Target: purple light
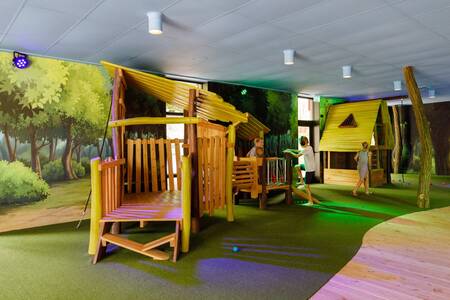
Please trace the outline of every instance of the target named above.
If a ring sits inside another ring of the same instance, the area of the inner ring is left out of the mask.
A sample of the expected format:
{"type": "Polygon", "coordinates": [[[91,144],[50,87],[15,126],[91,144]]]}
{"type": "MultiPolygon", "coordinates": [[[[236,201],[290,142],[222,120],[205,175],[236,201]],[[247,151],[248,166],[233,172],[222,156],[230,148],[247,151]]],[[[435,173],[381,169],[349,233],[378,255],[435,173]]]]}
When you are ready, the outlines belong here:
{"type": "Polygon", "coordinates": [[[28,67],[30,63],[30,62],[27,55],[22,53],[16,52],[13,53],[14,56],[12,61],[14,66],[20,69],[23,69],[28,67]]]}

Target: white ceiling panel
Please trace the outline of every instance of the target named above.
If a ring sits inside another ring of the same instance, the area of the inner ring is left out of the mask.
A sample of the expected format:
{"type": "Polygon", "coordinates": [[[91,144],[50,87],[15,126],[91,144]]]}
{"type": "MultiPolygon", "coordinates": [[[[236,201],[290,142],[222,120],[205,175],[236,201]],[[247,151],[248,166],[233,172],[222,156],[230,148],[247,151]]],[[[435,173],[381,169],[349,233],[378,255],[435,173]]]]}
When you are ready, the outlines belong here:
{"type": "Polygon", "coordinates": [[[25,6],[19,14],[8,32],[5,36],[0,47],[14,49],[20,48],[27,49],[41,53],[55,40],[74,24],[76,17],[72,15],[49,10],[29,6],[25,6]]]}
{"type": "Polygon", "coordinates": [[[450,91],[450,0],[225,0],[82,0],[78,1],[60,0],[0,0],[0,48],[96,63],[102,59],[136,68],[216,80],[243,83],[267,88],[284,89],[322,95],[342,96],[363,95],[400,95],[393,91],[392,81],[401,79],[403,65],[415,66],[418,84],[422,86],[435,86],[438,94],[450,91]],[[152,36],[147,33],[146,11],[163,11],[163,36],[152,36]],[[296,65],[286,67],[283,63],[283,48],[296,50],[296,65]],[[351,80],[342,80],[342,65],[353,65],[353,76],[351,80]]]}
{"type": "Polygon", "coordinates": [[[49,10],[66,14],[78,17],[84,16],[87,12],[96,7],[100,4],[106,0],[79,0],[75,1],[67,0],[28,0],[27,3],[28,6],[49,10]]]}
{"type": "Polygon", "coordinates": [[[13,19],[15,15],[18,11],[22,5],[22,1],[12,0],[3,0],[5,1],[0,1],[0,39],[10,23],[13,19]]]}
{"type": "Polygon", "coordinates": [[[321,1],[317,4],[301,11],[292,13],[273,22],[275,24],[288,30],[291,30],[295,32],[304,32],[320,26],[334,22],[338,20],[346,18],[356,14],[366,12],[373,9],[384,6],[387,4],[381,0],[359,0],[357,1],[351,0],[329,1],[321,1]]]}

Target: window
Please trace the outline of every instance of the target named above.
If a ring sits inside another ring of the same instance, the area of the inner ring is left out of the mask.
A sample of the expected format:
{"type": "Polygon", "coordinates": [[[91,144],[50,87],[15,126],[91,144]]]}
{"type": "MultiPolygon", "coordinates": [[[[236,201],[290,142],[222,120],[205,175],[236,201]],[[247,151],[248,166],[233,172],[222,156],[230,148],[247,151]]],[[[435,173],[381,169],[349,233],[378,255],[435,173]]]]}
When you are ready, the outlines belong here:
{"type": "Polygon", "coordinates": [[[308,98],[298,97],[298,120],[305,121],[313,121],[314,119],[314,105],[313,100],[308,98]]]}

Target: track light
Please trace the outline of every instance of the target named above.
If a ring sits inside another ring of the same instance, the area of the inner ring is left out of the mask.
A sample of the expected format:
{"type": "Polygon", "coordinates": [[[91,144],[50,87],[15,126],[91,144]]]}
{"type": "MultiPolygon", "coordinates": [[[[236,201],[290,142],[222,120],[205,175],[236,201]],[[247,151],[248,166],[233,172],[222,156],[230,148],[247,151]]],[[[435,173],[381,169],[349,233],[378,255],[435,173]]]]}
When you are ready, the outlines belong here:
{"type": "Polygon", "coordinates": [[[347,65],[342,67],[342,74],[344,75],[342,75],[344,79],[348,79],[352,77],[352,73],[351,75],[352,70],[352,66],[351,65],[347,65]]]}
{"type": "Polygon", "coordinates": [[[397,81],[393,81],[394,89],[394,91],[401,91],[402,89],[402,82],[399,80],[395,80],[397,81]]]}
{"type": "Polygon", "coordinates": [[[14,51],[16,52],[13,52],[13,58],[12,60],[13,64],[16,68],[23,69],[28,67],[30,63],[29,58],[28,60],[28,55],[18,52],[14,51]]]}
{"type": "Polygon", "coordinates": [[[294,60],[295,50],[291,49],[285,49],[284,51],[283,49],[284,57],[284,64],[287,65],[292,65],[294,64],[294,60]]]}
{"type": "Polygon", "coordinates": [[[153,11],[147,13],[148,21],[148,30],[150,34],[157,35],[162,34],[162,16],[161,12],[157,12],[153,11]]]}

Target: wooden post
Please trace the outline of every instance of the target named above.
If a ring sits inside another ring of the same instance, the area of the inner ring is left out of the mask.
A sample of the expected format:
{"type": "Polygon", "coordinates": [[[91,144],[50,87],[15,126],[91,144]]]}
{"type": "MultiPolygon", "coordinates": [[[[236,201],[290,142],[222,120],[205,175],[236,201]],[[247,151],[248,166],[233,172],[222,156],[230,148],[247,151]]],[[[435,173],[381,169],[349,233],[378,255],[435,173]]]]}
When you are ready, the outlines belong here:
{"type": "Polygon", "coordinates": [[[92,191],[91,196],[91,207],[90,230],[90,234],[88,254],[90,255],[94,255],[98,244],[99,234],[99,222],[101,218],[101,180],[99,168],[100,158],[96,157],[91,160],[91,187],[92,191]]]}
{"type": "Polygon", "coordinates": [[[236,137],[236,132],[235,125],[233,124],[228,126],[228,142],[227,149],[226,172],[226,198],[227,216],[227,220],[232,223],[234,220],[233,194],[232,187],[233,159],[234,161],[234,149],[236,137]]]}
{"type": "Polygon", "coordinates": [[[186,156],[182,156],[182,182],[183,180],[182,189],[182,217],[183,215],[182,224],[182,243],[181,250],[184,254],[189,251],[189,246],[191,227],[191,204],[192,200],[196,200],[191,198],[191,189],[192,185],[191,180],[191,160],[186,156]]]}
{"type": "Polygon", "coordinates": [[[285,194],[286,204],[290,205],[293,203],[292,196],[292,160],[290,156],[289,155],[285,155],[286,163],[286,169],[287,167],[286,174],[287,180],[286,180],[288,184],[288,189],[287,189],[285,194]]]}
{"type": "Polygon", "coordinates": [[[421,146],[420,162],[419,181],[419,185],[417,195],[417,204],[419,208],[429,208],[430,203],[429,194],[431,181],[432,161],[432,145],[429,124],[425,114],[421,95],[414,76],[413,68],[410,66],[404,66],[403,72],[410,100],[411,100],[415,118],[421,146]]]}
{"type": "MultiPolygon", "coordinates": [[[[198,233],[200,230],[200,205],[198,181],[199,181],[198,174],[198,158],[197,135],[197,124],[191,124],[187,125],[188,129],[188,134],[187,138],[189,146],[189,153],[192,159],[191,164],[191,175],[192,185],[191,190],[192,194],[191,209],[192,224],[191,229],[193,233],[198,233]]],[[[196,117],[196,107],[197,89],[189,89],[189,105],[187,113],[189,117],[196,117]]]]}
{"type": "Polygon", "coordinates": [[[395,105],[391,107],[393,111],[394,133],[394,142],[395,142],[393,151],[392,152],[392,163],[393,173],[395,174],[399,173],[399,169],[401,154],[401,138],[400,134],[399,117],[398,110],[396,105],[395,105]]]}
{"type": "Polygon", "coordinates": [[[262,164],[258,171],[258,179],[260,180],[261,188],[261,193],[259,196],[259,207],[260,209],[264,209],[266,208],[267,200],[267,188],[266,190],[267,182],[266,173],[267,165],[267,161],[265,157],[263,157],[262,160],[262,164]]]}

